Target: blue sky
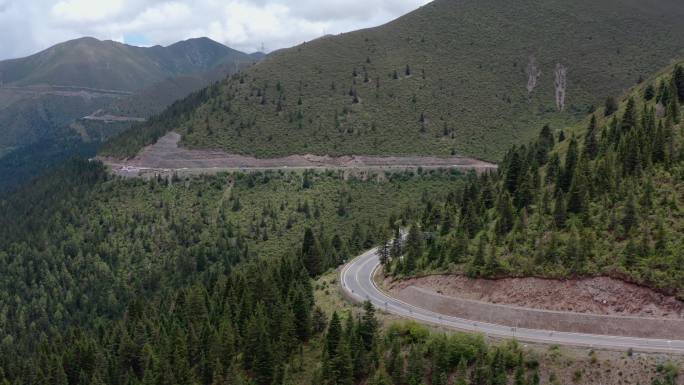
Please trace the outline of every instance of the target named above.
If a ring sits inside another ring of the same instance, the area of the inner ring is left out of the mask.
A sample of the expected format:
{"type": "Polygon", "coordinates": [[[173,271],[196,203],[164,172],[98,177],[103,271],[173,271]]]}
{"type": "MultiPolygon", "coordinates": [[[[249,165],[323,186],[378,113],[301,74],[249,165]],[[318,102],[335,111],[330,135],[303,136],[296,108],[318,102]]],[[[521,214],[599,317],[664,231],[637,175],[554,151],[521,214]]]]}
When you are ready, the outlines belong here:
{"type": "Polygon", "coordinates": [[[294,45],[327,34],[334,34],[382,24],[411,11],[429,2],[429,0],[184,0],[0,0],[0,60],[28,55],[63,41],[84,36],[120,41],[135,45],[166,45],[189,38],[206,36],[234,48],[247,52],[259,50],[262,45],[269,51],[294,45]]]}

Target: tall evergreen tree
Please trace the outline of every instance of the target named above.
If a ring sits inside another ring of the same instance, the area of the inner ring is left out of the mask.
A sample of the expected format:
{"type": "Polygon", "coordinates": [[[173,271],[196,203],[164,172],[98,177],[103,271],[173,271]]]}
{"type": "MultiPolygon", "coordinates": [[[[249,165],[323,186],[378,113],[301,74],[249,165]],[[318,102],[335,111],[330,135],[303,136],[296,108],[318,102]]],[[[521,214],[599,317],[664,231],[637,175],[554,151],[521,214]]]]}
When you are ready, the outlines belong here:
{"type": "Polygon", "coordinates": [[[631,193],[628,198],[625,206],[623,210],[622,225],[625,231],[625,233],[629,233],[637,224],[637,213],[635,200],[633,195],[631,193]]]}
{"type": "Polygon", "coordinates": [[[673,71],[673,83],[676,88],[677,92],[678,99],[680,103],[684,103],[684,66],[678,64],[673,71]]]}
{"type": "Polygon", "coordinates": [[[370,301],[365,301],[363,305],[364,309],[364,313],[361,320],[359,327],[359,333],[363,341],[364,345],[366,351],[371,351],[375,342],[376,335],[378,330],[378,322],[375,316],[375,309],[370,301]]]}
{"type": "Polygon", "coordinates": [[[522,161],[518,153],[517,149],[514,148],[511,152],[505,173],[505,186],[508,192],[514,194],[519,184],[519,180],[523,172],[522,165],[522,161]]]}
{"type": "Polygon", "coordinates": [[[594,159],[597,155],[599,150],[597,136],[597,123],[596,116],[592,115],[590,123],[586,133],[584,145],[584,149],[583,153],[590,159],[594,159]]]}
{"type": "Polygon", "coordinates": [[[612,97],[608,97],[605,102],[604,113],[606,117],[611,115],[617,111],[618,109],[618,105],[616,99],[612,97]]]}
{"type": "Polygon", "coordinates": [[[622,135],[623,134],[636,127],[637,121],[638,120],[635,100],[632,96],[628,101],[620,125],[622,135]]]}
{"type": "Polygon", "coordinates": [[[409,273],[413,271],[416,267],[417,259],[421,257],[423,253],[423,236],[420,229],[417,224],[413,224],[410,228],[407,236],[406,243],[406,250],[404,264],[404,269],[405,273],[409,273]]]}
{"type": "Polygon", "coordinates": [[[575,173],[575,169],[578,161],[577,141],[574,135],[571,139],[566,155],[565,162],[558,184],[562,191],[567,192],[572,184],[572,179],[575,173]]]}
{"type": "Polygon", "coordinates": [[[311,228],[307,228],[306,227],[302,244],[301,254],[304,265],[309,273],[310,277],[315,277],[322,273],[323,269],[323,261],[320,248],[318,243],[311,228]]]}
{"type": "Polygon", "coordinates": [[[496,231],[498,235],[504,235],[511,231],[515,220],[514,215],[514,210],[510,196],[505,190],[500,196],[497,205],[497,211],[498,217],[496,225],[496,231]]]}

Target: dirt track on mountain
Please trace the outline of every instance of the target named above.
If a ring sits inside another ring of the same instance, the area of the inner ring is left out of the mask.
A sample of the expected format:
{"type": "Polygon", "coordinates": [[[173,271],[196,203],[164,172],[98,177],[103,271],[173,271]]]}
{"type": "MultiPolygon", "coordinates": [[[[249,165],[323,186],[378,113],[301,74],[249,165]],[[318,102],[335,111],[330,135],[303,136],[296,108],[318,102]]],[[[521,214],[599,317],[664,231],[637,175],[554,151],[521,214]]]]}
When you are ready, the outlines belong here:
{"type": "Polygon", "coordinates": [[[135,176],[155,174],[182,173],[194,174],[241,170],[284,169],[348,169],[365,170],[382,169],[443,168],[455,168],[480,172],[496,168],[496,165],[476,159],[461,157],[452,157],[444,158],[427,156],[383,157],[364,156],[354,155],[337,157],[314,155],[295,155],[279,158],[262,159],[248,156],[232,154],[217,150],[188,149],[179,146],[180,135],[171,131],[152,145],[147,147],[132,159],[123,161],[107,158],[98,158],[110,167],[114,173],[124,176],[135,176]]]}

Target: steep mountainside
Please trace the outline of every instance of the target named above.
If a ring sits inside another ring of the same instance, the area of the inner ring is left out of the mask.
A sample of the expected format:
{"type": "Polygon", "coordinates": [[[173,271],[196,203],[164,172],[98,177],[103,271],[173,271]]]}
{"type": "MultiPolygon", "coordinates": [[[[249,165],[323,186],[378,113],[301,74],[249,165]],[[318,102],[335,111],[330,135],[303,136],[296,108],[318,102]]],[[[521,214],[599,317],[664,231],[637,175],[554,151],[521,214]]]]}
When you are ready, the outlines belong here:
{"type": "Polygon", "coordinates": [[[26,58],[8,60],[0,62],[0,82],[5,86],[25,86],[39,84],[79,87],[110,90],[133,91],[173,76],[204,71],[223,63],[252,62],[250,56],[230,48],[206,38],[192,39],[176,43],[167,47],[156,46],[147,48],[132,46],[112,41],[101,41],[90,37],[86,37],[59,44],[26,58]]]}
{"type": "Polygon", "coordinates": [[[139,48],[109,41],[101,41],[91,38],[84,38],[60,44],[30,57],[0,62],[0,168],[0,192],[10,189],[28,177],[63,158],[83,153],[79,145],[91,155],[99,142],[129,127],[132,121],[140,121],[161,111],[176,100],[249,66],[263,55],[259,54],[246,55],[205,38],[188,40],[166,47],[139,48]],[[74,124],[77,119],[89,117],[74,124]]]}
{"type": "MultiPolygon", "coordinates": [[[[274,53],[257,66],[226,83],[196,111],[165,128],[180,130],[187,146],[214,147],[263,157],[296,153],[341,154],[448,154],[452,152],[495,160],[500,158],[511,143],[525,143],[541,124],[549,122],[557,126],[578,121],[609,95],[617,95],[684,53],[680,37],[684,35],[684,5],[679,0],[657,0],[646,3],[636,0],[543,0],[439,0],[384,26],[320,39],[274,53]]],[[[117,150],[120,155],[128,155],[138,148],[117,150]]]]}
{"type": "Polygon", "coordinates": [[[423,215],[422,230],[434,235],[424,245],[417,226],[409,233],[405,259],[391,258],[392,271],[398,275],[412,274],[417,271],[442,270],[483,277],[522,276],[568,277],[606,275],[644,285],[684,299],[684,222],[681,214],[684,207],[684,142],[681,107],[684,102],[684,66],[678,65],[636,87],[621,103],[610,100],[580,125],[565,132],[554,132],[546,125],[537,140],[525,146],[513,147],[507,154],[497,173],[475,178],[462,189],[455,191],[443,205],[430,208],[423,215]]]}

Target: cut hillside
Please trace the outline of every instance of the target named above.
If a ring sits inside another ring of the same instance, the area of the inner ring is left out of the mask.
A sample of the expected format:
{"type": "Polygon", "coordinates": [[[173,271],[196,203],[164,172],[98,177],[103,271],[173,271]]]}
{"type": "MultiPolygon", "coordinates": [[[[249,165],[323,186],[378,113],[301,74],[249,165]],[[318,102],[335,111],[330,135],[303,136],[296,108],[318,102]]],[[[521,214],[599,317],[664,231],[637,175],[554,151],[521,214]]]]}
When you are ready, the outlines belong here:
{"type": "Polygon", "coordinates": [[[578,126],[555,133],[546,125],[536,140],[526,145],[511,148],[495,173],[472,179],[465,188],[454,191],[446,202],[425,212],[420,226],[414,226],[409,233],[404,260],[393,256],[386,270],[398,277],[442,271],[482,278],[522,277],[568,278],[606,276],[638,284],[684,300],[684,219],[684,138],[682,131],[684,92],[684,68],[684,63],[671,67],[635,88],[621,101],[607,103],[578,126]]]}
{"type": "MultiPolygon", "coordinates": [[[[388,24],[337,36],[329,36],[272,54],[260,64],[226,82],[197,109],[164,125],[164,130],[179,130],[187,147],[221,148],[230,152],[266,157],[311,153],[322,155],[456,154],[498,160],[511,144],[528,142],[544,122],[559,127],[576,122],[610,95],[618,95],[684,53],[679,36],[684,36],[684,5],[679,0],[658,0],[646,3],[635,0],[522,1],[486,0],[438,0],[388,24]]],[[[109,146],[108,155],[131,156],[154,139],[164,134],[140,133],[156,129],[143,127],[128,132],[129,137],[109,146]]]]}

